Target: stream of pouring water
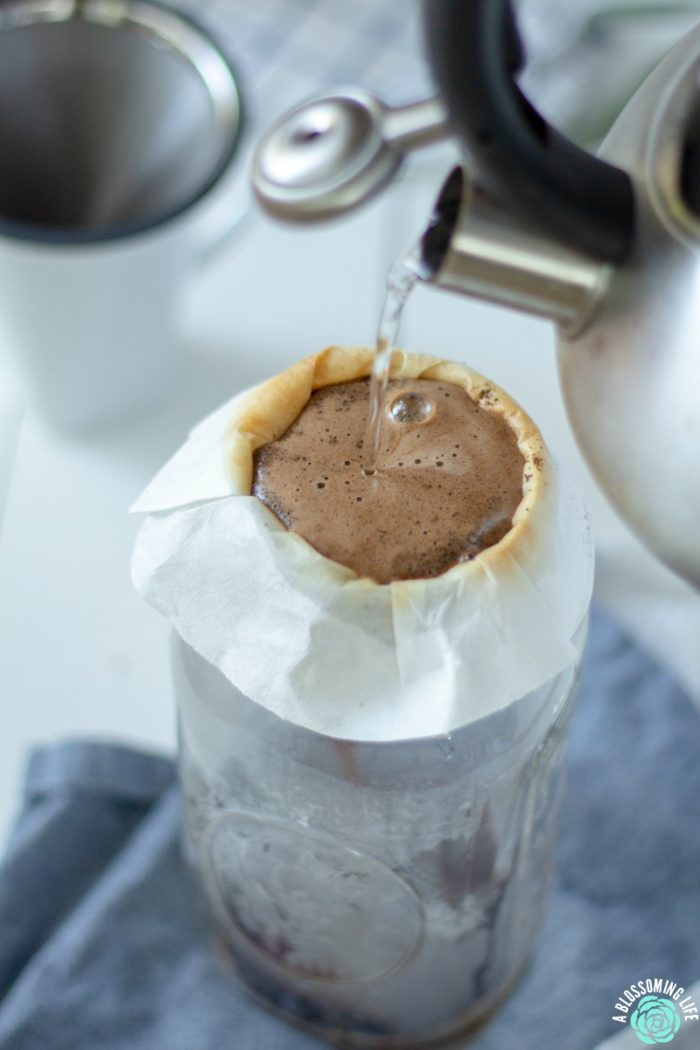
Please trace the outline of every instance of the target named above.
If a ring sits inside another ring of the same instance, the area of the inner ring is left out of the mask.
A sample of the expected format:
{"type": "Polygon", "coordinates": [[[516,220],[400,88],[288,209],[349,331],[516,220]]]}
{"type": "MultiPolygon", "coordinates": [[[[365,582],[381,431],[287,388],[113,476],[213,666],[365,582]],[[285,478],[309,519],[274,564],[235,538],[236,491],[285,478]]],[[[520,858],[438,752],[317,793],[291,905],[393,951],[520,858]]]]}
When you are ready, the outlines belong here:
{"type": "Polygon", "coordinates": [[[371,376],[369,416],[363,446],[363,473],[367,476],[374,476],[377,472],[383,408],[388,383],[392,352],[395,347],[405,303],[420,277],[419,250],[415,249],[392,266],[387,279],[387,290],[378,328],[375,354],[371,376]]]}

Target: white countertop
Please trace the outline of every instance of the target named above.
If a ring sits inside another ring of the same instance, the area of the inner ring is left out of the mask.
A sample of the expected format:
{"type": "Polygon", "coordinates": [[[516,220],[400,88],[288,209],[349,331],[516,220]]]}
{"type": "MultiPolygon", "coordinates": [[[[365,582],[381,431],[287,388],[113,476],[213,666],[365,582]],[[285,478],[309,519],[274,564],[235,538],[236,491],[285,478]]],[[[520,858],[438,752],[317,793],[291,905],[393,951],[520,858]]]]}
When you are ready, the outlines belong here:
{"type": "MultiPolygon", "coordinates": [[[[419,230],[443,171],[434,169],[414,178],[363,212],[336,225],[300,233],[257,220],[191,280],[187,293],[185,337],[190,351],[188,373],[167,406],[123,429],[81,441],[54,434],[28,414],[23,417],[0,542],[0,690],[3,712],[0,739],[0,837],[16,807],[23,759],[31,745],[71,736],[108,738],[161,749],[174,749],[174,718],[168,663],[166,623],[137,597],[130,583],[129,560],[138,521],[126,513],[132,501],[197,420],[241,388],[330,343],[372,343],[388,265],[419,230]]],[[[587,478],[565,422],[555,374],[553,330],[548,324],[422,288],[408,305],[401,343],[407,348],[464,360],[507,388],[538,421],[554,453],[571,464],[586,488],[599,535],[613,540],[619,527],[587,478]]]]}

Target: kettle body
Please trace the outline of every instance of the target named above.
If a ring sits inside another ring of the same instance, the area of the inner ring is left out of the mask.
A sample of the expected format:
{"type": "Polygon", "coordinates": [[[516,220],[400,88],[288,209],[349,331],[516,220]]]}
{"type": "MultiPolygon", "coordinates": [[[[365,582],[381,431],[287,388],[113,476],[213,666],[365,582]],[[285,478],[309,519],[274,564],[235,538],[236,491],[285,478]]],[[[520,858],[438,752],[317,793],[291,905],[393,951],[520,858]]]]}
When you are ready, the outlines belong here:
{"type": "Polygon", "coordinates": [[[694,174],[684,169],[697,128],[700,91],[700,26],[666,57],[631,100],[601,148],[600,156],[622,167],[632,178],[635,200],[635,235],[629,255],[622,265],[610,266],[596,303],[580,333],[570,335],[560,328],[558,355],[561,389],[575,437],[599,485],[641,539],[671,568],[700,587],[700,220],[683,195],[683,183],[694,174]]]}
{"type": "Polygon", "coordinates": [[[557,327],[560,386],[575,438],[599,486],[640,539],[669,567],[700,588],[700,26],[693,29],[658,65],[621,113],[597,156],[585,155],[542,120],[520,91],[513,77],[523,60],[513,42],[514,22],[506,0],[499,0],[489,7],[438,0],[425,6],[430,55],[451,125],[470,151],[465,172],[448,176],[421,242],[424,277],[435,285],[551,318],[557,327]],[[468,53],[472,61],[469,73],[460,70],[459,59],[468,53]],[[475,89],[465,94],[465,80],[475,89]]]}

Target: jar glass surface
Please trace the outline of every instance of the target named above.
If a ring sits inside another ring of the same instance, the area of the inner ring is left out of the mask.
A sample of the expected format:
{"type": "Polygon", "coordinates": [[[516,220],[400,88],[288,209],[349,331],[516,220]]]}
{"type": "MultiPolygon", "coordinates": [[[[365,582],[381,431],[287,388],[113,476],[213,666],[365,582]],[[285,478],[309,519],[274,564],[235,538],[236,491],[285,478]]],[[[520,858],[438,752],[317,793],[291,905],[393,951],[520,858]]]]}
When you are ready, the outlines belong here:
{"type": "MultiPolygon", "coordinates": [[[[575,665],[502,710],[445,735],[387,742],[348,741],[322,735],[287,722],[242,695],[221,673],[174,634],[173,662],[180,731],[180,761],[186,852],[203,885],[241,979],[271,1008],[353,1046],[412,1047],[484,1020],[513,986],[528,960],[538,930],[553,853],[565,744],[577,672],[575,665]]],[[[587,626],[584,622],[575,641],[580,651],[587,626]]]]}

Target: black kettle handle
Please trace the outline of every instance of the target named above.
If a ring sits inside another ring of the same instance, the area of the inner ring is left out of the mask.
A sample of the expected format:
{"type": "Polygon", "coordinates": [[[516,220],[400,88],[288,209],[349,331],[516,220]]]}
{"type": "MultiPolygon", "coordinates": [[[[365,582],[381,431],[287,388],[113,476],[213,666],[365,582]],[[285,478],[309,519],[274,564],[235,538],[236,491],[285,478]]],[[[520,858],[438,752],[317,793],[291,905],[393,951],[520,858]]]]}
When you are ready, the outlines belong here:
{"type": "Polygon", "coordinates": [[[447,110],[451,126],[475,159],[482,185],[519,217],[530,220],[548,234],[599,259],[620,263],[630,251],[634,234],[634,195],[630,175],[581,149],[550,126],[525,97],[514,80],[524,63],[524,54],[510,0],[423,0],[424,35],[434,78],[447,110]]]}

